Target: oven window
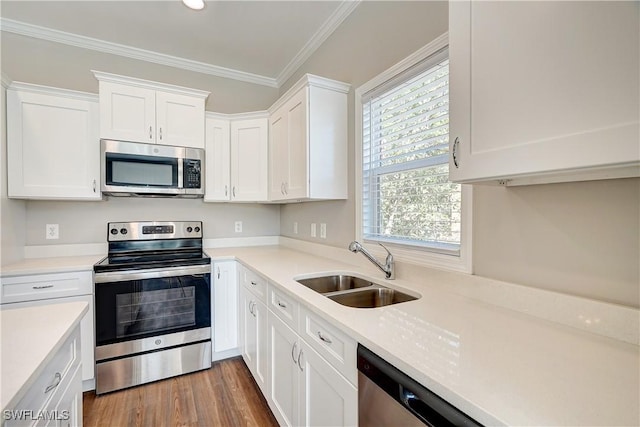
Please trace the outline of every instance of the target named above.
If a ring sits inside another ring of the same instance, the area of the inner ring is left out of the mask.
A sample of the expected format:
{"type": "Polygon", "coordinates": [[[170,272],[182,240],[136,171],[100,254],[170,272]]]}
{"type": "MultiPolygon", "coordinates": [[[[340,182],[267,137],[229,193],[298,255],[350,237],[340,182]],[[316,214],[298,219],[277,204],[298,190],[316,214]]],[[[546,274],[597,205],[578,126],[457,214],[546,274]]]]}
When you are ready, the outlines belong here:
{"type": "Polygon", "coordinates": [[[195,325],[195,287],[147,291],[140,293],[128,293],[116,295],[116,315],[117,323],[116,338],[125,338],[153,332],[159,332],[176,328],[195,325]]]}

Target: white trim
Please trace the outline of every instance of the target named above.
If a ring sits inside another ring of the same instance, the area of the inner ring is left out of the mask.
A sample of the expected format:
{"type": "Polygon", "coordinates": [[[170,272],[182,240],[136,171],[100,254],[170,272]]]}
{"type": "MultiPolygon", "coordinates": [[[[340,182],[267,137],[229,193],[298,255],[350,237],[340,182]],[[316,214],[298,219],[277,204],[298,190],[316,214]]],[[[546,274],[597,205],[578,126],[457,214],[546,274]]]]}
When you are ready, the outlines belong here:
{"type": "Polygon", "coordinates": [[[221,113],[206,111],[206,118],[211,119],[227,120],[231,121],[236,120],[240,120],[261,119],[270,117],[268,111],[264,110],[263,111],[259,111],[240,113],[221,113]]]}
{"type": "Polygon", "coordinates": [[[183,58],[142,49],[61,31],[4,18],[0,18],[0,27],[2,31],[92,50],[172,67],[246,82],[265,86],[277,88],[278,84],[275,78],[268,77],[183,58]]]}
{"type": "Polygon", "coordinates": [[[227,359],[241,355],[241,352],[239,348],[236,348],[232,349],[219,352],[212,352],[212,362],[215,362],[227,359]]]}
{"type": "Polygon", "coordinates": [[[9,85],[8,89],[41,94],[87,101],[92,102],[98,102],[99,98],[97,94],[52,87],[45,86],[21,82],[13,82],[9,85]]]}
{"type": "Polygon", "coordinates": [[[133,86],[146,89],[157,90],[183,95],[205,99],[207,98],[210,92],[201,90],[147,80],[98,71],[94,70],[91,70],[97,80],[102,81],[133,86]]]}
{"type": "MultiPolygon", "coordinates": [[[[362,226],[362,160],[362,99],[363,95],[434,54],[448,45],[448,34],[445,33],[409,56],[356,89],[355,94],[355,189],[356,207],[355,211],[356,239],[362,243],[373,255],[383,258],[387,253],[377,245],[363,243],[362,226]]],[[[438,268],[467,273],[472,273],[472,187],[468,185],[462,185],[462,212],[460,256],[446,255],[419,249],[415,249],[408,246],[390,244],[388,245],[396,260],[422,266],[438,268]]]]}
{"type": "Polygon", "coordinates": [[[285,104],[289,99],[301,89],[306,86],[312,86],[320,88],[327,89],[341,93],[348,94],[351,87],[351,85],[347,83],[311,74],[305,74],[277,100],[269,107],[268,112],[271,113],[275,111],[285,104]]]}
{"type": "Polygon", "coordinates": [[[276,78],[277,86],[281,87],[303,64],[341,24],[357,7],[361,0],[344,0],[340,5],[294,57],[283,69],[276,78]]]}
{"type": "Polygon", "coordinates": [[[205,249],[221,248],[240,247],[257,246],[278,245],[279,241],[279,236],[256,236],[255,237],[225,238],[204,239],[203,244],[205,249]]]}

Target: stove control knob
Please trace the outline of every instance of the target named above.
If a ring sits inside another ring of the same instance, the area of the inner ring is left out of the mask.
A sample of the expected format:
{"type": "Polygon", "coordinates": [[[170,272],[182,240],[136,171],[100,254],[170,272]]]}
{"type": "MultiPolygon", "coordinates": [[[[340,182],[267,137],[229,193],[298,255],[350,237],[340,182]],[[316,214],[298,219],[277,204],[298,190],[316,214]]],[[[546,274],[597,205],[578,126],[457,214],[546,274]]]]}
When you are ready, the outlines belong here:
{"type": "Polygon", "coordinates": [[[129,231],[125,228],[121,228],[120,231],[121,234],[126,235],[128,232],[129,231]]]}
{"type": "Polygon", "coordinates": [[[110,230],[110,232],[113,236],[114,235],[118,234],[118,230],[114,228],[110,230]]]}
{"type": "Polygon", "coordinates": [[[190,233],[193,231],[192,226],[191,228],[190,226],[186,228],[186,230],[189,234],[190,233]]]}
{"type": "Polygon", "coordinates": [[[196,226],[194,230],[197,234],[198,233],[200,232],[200,227],[196,226]]]}

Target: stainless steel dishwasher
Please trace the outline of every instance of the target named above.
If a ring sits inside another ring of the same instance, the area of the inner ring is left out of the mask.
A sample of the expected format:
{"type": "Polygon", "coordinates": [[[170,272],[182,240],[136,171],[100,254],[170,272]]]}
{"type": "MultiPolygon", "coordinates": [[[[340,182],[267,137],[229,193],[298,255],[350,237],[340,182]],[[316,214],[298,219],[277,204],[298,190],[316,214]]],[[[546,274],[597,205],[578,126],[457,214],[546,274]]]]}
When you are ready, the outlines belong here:
{"type": "Polygon", "coordinates": [[[359,421],[359,426],[363,427],[376,426],[430,426],[434,427],[447,426],[482,426],[480,424],[381,358],[359,343],[357,352],[358,378],[358,391],[359,401],[358,405],[359,421]]]}

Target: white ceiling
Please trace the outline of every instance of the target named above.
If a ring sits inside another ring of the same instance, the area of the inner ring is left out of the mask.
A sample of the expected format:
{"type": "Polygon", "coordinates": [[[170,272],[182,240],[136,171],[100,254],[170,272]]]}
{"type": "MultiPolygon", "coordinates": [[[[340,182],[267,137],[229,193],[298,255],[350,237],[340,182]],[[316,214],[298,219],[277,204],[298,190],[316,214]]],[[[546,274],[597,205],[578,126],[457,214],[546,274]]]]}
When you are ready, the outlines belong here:
{"type": "Polygon", "coordinates": [[[193,11],[184,6],[180,0],[112,1],[1,1],[0,10],[2,30],[150,61],[206,73],[275,87],[279,87],[337,27],[357,5],[358,1],[206,1],[206,8],[201,11],[193,11]]]}

